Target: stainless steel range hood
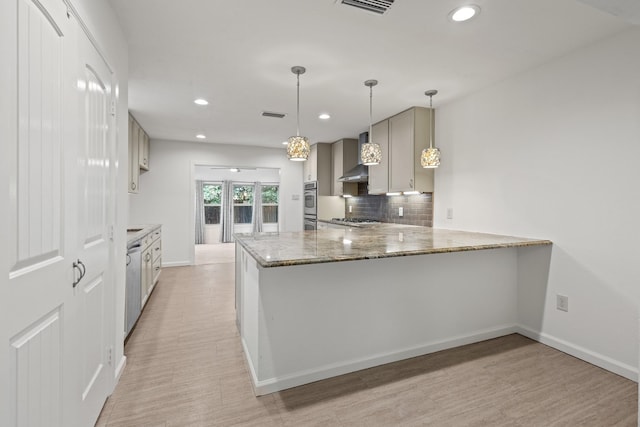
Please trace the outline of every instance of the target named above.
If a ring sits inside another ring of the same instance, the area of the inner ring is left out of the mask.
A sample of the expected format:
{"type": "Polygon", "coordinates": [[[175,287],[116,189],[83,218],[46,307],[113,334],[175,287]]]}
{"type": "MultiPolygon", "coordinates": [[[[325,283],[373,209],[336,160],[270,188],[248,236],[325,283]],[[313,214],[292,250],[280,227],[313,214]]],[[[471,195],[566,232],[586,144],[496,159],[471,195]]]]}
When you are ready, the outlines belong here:
{"type": "Polygon", "coordinates": [[[368,138],[368,132],[364,132],[359,135],[358,148],[358,164],[354,167],[345,172],[344,175],[339,178],[338,181],[345,182],[368,182],[368,166],[361,163],[361,156],[360,156],[362,145],[367,142],[368,138]]]}

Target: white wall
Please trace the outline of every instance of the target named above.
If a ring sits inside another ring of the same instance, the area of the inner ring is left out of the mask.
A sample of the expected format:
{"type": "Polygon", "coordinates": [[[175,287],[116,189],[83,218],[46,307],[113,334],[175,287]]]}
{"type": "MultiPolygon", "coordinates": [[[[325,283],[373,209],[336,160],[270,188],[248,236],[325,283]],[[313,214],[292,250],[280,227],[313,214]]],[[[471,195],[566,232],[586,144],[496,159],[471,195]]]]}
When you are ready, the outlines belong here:
{"type": "MultiPolygon", "coordinates": [[[[639,299],[640,258],[637,244],[640,203],[637,190],[640,180],[640,30],[634,29],[576,52],[437,109],[436,142],[442,152],[442,166],[437,170],[434,197],[435,227],[489,232],[550,239],[554,242],[547,286],[538,307],[524,307],[526,312],[538,315],[520,317],[520,323],[531,331],[542,334],[542,340],[597,361],[609,361],[624,371],[638,372],[638,336],[637,303],[639,299]],[[556,310],[556,293],[569,296],[569,313],[556,310]],[[447,208],[453,208],[453,220],[446,220],[447,208]]],[[[521,304],[536,305],[535,301],[522,298],[521,304]]]]}
{"type": "Polygon", "coordinates": [[[157,223],[162,224],[163,236],[163,266],[192,264],[194,249],[194,166],[204,164],[226,166],[276,168],[280,170],[280,204],[279,215],[281,231],[298,231],[303,229],[302,217],[303,169],[301,162],[292,162],[288,160],[284,149],[278,149],[178,141],[152,140],[150,146],[150,171],[140,176],[140,193],[129,195],[130,211],[129,224],[140,224],[157,223]],[[298,200],[292,200],[294,196],[298,196],[298,200]]]}

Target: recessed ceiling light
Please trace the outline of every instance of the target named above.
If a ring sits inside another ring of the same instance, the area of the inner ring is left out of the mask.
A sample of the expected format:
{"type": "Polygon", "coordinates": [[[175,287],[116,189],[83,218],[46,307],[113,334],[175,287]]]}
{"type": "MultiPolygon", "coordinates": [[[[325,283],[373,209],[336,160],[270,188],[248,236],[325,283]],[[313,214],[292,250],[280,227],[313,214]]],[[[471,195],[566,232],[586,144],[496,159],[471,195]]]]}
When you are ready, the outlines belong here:
{"type": "Polygon", "coordinates": [[[196,138],[201,139],[205,139],[206,137],[206,135],[202,134],[198,134],[197,133],[196,138]]]}
{"type": "Polygon", "coordinates": [[[323,113],[318,116],[320,120],[326,120],[330,119],[331,116],[327,113],[323,113]]]}
{"type": "Polygon", "coordinates": [[[194,103],[201,106],[205,106],[209,104],[209,102],[207,100],[200,98],[194,100],[194,103]]]}
{"type": "Polygon", "coordinates": [[[282,142],[283,145],[287,145],[288,143],[288,141],[286,141],[282,142]]]}
{"type": "Polygon", "coordinates": [[[462,22],[467,21],[476,16],[480,13],[480,7],[476,5],[466,5],[460,7],[453,10],[449,13],[449,19],[455,22],[462,22]]]}
{"type": "Polygon", "coordinates": [[[237,168],[230,168],[230,170],[229,168],[230,172],[237,172],[241,171],[237,168]]]}

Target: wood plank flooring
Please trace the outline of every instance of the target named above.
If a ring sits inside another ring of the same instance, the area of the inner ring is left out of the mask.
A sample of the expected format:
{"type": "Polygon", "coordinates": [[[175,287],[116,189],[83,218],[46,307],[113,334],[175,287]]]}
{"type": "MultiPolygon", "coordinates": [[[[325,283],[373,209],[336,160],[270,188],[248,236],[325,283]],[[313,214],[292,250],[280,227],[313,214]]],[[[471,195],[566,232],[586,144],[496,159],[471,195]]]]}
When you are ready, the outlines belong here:
{"type": "Polygon", "coordinates": [[[369,369],[256,398],[253,394],[235,323],[232,243],[216,249],[210,263],[191,267],[166,268],[125,349],[128,360],[126,369],[114,393],[108,400],[98,421],[97,426],[368,426],[637,426],[637,384],[519,335],[513,335],[369,369]]]}

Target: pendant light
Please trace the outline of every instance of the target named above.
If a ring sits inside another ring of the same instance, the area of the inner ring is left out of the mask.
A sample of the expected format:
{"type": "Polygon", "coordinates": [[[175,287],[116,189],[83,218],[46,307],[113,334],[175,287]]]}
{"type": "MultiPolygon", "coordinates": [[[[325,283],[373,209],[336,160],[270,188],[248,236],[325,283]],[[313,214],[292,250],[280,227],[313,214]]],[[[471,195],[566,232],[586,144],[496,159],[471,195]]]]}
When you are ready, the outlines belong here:
{"type": "Polygon", "coordinates": [[[297,131],[296,136],[292,136],[288,139],[287,148],[287,153],[289,160],[296,161],[306,161],[310,152],[310,146],[306,137],[300,136],[299,129],[299,113],[300,99],[299,95],[300,91],[300,74],[305,73],[306,69],[301,66],[295,66],[290,69],[297,77],[297,131]]]}
{"type": "Polygon", "coordinates": [[[421,155],[421,164],[423,168],[437,168],[440,164],[440,150],[433,146],[433,135],[434,131],[433,126],[433,116],[432,97],[439,92],[436,90],[430,90],[425,92],[425,96],[429,96],[430,102],[430,109],[429,114],[430,124],[429,133],[430,131],[429,148],[427,149],[423,149],[421,155]]]}
{"type": "Polygon", "coordinates": [[[368,142],[362,145],[361,150],[361,163],[368,166],[373,165],[378,165],[381,161],[382,157],[381,148],[379,144],[372,142],[372,87],[378,84],[378,80],[368,80],[364,82],[364,85],[369,87],[370,91],[370,123],[368,137],[368,142]]]}

